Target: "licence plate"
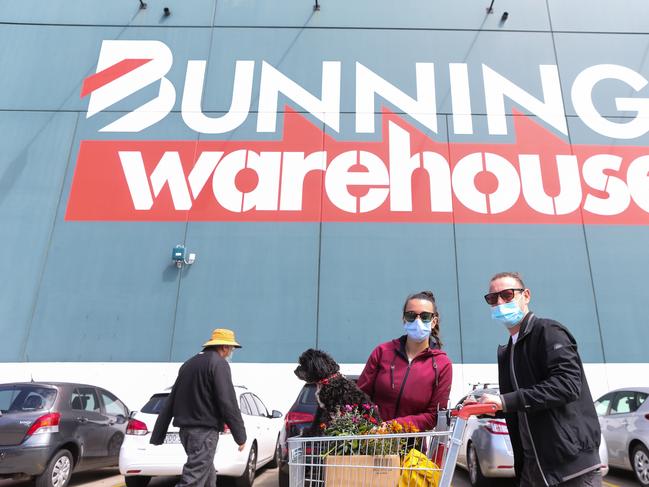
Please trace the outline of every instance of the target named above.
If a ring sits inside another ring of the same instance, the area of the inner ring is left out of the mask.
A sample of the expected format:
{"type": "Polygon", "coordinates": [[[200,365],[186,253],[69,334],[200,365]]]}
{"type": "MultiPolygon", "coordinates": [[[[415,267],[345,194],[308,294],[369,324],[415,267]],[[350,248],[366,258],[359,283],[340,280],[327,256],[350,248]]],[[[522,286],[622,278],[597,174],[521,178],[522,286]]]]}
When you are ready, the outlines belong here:
{"type": "Polygon", "coordinates": [[[178,433],[167,433],[164,440],[164,444],[176,444],[181,443],[180,438],[178,433]]]}

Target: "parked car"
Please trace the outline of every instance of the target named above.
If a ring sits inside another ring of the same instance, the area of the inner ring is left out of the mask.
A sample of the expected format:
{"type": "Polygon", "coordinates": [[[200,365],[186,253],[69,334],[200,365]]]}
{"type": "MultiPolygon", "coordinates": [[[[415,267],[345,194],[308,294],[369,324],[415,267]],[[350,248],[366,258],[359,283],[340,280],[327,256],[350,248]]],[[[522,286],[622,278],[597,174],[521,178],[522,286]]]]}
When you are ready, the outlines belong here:
{"type": "Polygon", "coordinates": [[[606,440],[610,465],[616,467],[633,471],[641,485],[649,487],[649,400],[649,387],[638,387],[613,390],[598,399],[595,404],[603,434],[606,440]]]}
{"type": "MultiPolygon", "coordinates": [[[[471,417],[468,421],[459,455],[457,464],[468,471],[470,483],[475,487],[491,486],[495,478],[511,478],[515,476],[513,450],[506,423],[502,411],[493,416],[487,416],[471,417]]],[[[475,384],[472,391],[458,402],[459,407],[470,394],[476,399],[485,393],[494,394],[499,394],[498,385],[486,383],[484,384],[475,384]]],[[[606,442],[602,434],[599,451],[601,463],[600,470],[603,476],[607,475],[609,469],[606,442]]]]}
{"type": "MultiPolygon", "coordinates": [[[[241,386],[235,386],[235,390],[240,407],[247,434],[247,441],[244,450],[240,452],[228,428],[219,437],[214,463],[218,475],[234,477],[237,487],[252,487],[257,468],[265,465],[276,466],[279,455],[279,431],[282,424],[282,413],[274,409],[270,414],[262,401],[253,393],[241,386]]],[[[183,466],[187,458],[179,437],[178,428],[170,425],[163,445],[151,445],[149,441],[151,432],[169,394],[170,388],[162,392],[154,394],[141,410],[132,414],[128,424],[125,440],[120,451],[119,460],[120,473],[125,476],[126,487],[145,487],[153,476],[181,476],[183,466]]]]}
{"type": "MultiPolygon", "coordinates": [[[[288,438],[302,435],[305,429],[311,425],[315,417],[318,407],[315,384],[305,384],[300,391],[295,401],[287,413],[284,418],[284,424],[280,432],[278,467],[279,487],[289,487],[288,443],[288,438]]],[[[355,381],[358,379],[359,375],[346,375],[346,377],[355,381]]]]}
{"type": "MultiPolygon", "coordinates": [[[[498,478],[511,478],[515,476],[513,450],[502,411],[493,416],[469,417],[463,438],[463,442],[458,457],[457,465],[468,471],[471,485],[478,487],[491,485],[491,479],[498,478]]],[[[498,387],[490,384],[475,384],[471,392],[462,398],[457,405],[461,405],[470,394],[477,400],[485,393],[498,394],[498,387]]]]}
{"type": "Polygon", "coordinates": [[[0,384],[0,478],[12,478],[33,477],[37,487],[66,487],[73,472],[117,465],[119,450],[124,438],[129,412],[125,405],[113,394],[102,388],[85,384],[31,382],[23,383],[0,384]]]}

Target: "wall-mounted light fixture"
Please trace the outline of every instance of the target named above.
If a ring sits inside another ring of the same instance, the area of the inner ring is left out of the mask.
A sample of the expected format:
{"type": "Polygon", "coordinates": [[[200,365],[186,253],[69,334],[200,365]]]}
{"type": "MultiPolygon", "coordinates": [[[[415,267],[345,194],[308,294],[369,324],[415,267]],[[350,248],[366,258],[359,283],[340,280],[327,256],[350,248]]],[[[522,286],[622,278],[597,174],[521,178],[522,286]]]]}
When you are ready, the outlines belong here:
{"type": "Polygon", "coordinates": [[[172,253],[172,262],[175,263],[176,267],[181,268],[183,264],[190,265],[194,263],[196,258],[196,253],[191,253],[187,254],[186,248],[182,244],[178,244],[173,248],[172,253]]]}
{"type": "Polygon", "coordinates": [[[164,7],[163,10],[164,16],[170,16],[171,12],[169,7],[164,7]]]}
{"type": "Polygon", "coordinates": [[[139,0],[140,5],[140,9],[146,9],[147,7],[147,2],[146,4],[143,0],[139,0]]]}
{"type": "Polygon", "coordinates": [[[501,18],[501,22],[505,22],[508,18],[509,14],[506,10],[502,15],[501,18]]]}
{"type": "Polygon", "coordinates": [[[316,11],[320,11],[320,6],[318,0],[315,0],[315,5],[314,3],[313,10],[316,11]]]}

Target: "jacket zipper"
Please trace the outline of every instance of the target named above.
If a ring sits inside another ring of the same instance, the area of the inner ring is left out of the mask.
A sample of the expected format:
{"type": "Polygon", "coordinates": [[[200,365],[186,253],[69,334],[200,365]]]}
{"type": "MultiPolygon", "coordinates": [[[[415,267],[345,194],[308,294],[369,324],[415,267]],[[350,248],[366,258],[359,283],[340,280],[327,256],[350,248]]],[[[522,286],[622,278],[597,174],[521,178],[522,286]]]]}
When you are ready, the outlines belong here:
{"type": "Polygon", "coordinates": [[[411,362],[409,362],[408,365],[399,393],[397,397],[395,408],[395,417],[398,417],[400,402],[401,398],[409,373],[411,365],[411,362]]]}
{"type": "MultiPolygon", "coordinates": [[[[530,440],[537,465],[540,473],[546,486],[550,486],[541,467],[537,452],[531,432],[526,412],[523,412],[524,421],[530,440]]],[[[514,364],[514,352],[516,343],[512,343],[512,348],[510,356],[510,364],[512,372],[512,377],[514,381],[515,390],[519,391],[519,387],[517,382],[514,364]]],[[[521,338],[519,335],[519,339],[521,338]]]]}

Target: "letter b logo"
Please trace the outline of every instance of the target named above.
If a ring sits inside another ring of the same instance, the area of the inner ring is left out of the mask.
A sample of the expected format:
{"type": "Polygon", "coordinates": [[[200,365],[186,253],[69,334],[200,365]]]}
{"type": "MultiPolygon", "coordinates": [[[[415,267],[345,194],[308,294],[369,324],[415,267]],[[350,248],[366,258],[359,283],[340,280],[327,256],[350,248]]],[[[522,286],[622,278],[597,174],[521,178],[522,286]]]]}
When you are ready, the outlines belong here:
{"type": "Polygon", "coordinates": [[[105,40],[102,44],[97,66],[97,73],[85,79],[81,94],[82,98],[90,92],[87,119],[143,88],[159,80],[160,84],[158,96],[101,129],[100,132],[138,132],[163,119],[171,110],[175,102],[175,90],[171,82],[164,77],[172,66],[173,56],[168,47],[160,41],[135,41],[105,40]]]}

